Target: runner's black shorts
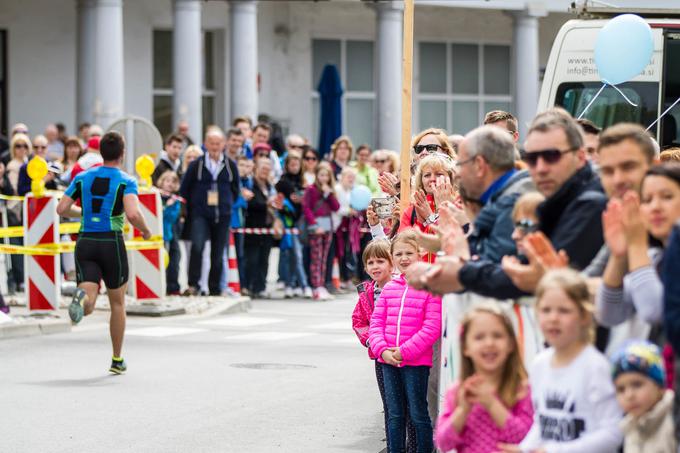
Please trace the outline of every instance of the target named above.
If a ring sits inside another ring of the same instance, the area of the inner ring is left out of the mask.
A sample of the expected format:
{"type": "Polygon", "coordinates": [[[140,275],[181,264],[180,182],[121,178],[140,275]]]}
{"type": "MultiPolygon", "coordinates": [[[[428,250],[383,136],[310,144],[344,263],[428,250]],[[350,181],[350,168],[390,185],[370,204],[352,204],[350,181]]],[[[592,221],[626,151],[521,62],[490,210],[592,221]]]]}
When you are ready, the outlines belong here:
{"type": "Polygon", "coordinates": [[[102,279],[108,289],[117,289],[124,285],[128,280],[129,271],[126,251],[122,232],[86,232],[79,234],[75,248],[75,259],[77,279],[78,284],[85,282],[99,283],[102,279]]]}

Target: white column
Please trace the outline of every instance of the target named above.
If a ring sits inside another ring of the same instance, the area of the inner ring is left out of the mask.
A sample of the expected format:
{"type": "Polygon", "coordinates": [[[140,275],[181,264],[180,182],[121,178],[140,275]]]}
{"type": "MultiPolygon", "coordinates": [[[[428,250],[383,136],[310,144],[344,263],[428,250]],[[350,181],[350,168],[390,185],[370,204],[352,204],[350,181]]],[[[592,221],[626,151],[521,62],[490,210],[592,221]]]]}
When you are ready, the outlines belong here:
{"type": "Polygon", "coordinates": [[[377,20],[376,28],[377,32],[377,133],[377,147],[394,150],[398,152],[401,148],[401,114],[402,64],[403,2],[392,1],[376,4],[377,20]]]}
{"type": "Polygon", "coordinates": [[[258,111],[258,92],[257,79],[258,75],[257,18],[257,2],[253,0],[230,1],[230,65],[231,69],[230,78],[231,117],[242,115],[248,115],[256,122],[258,111]]]}
{"type": "Polygon", "coordinates": [[[78,0],[77,6],[78,18],[77,47],[77,120],[78,124],[85,122],[91,122],[95,119],[93,113],[94,107],[94,76],[96,31],[95,0],[78,0]]]}
{"type": "Polygon", "coordinates": [[[545,8],[540,4],[536,7],[527,9],[521,12],[512,13],[513,21],[513,59],[512,63],[514,86],[515,112],[518,119],[521,137],[523,137],[528,125],[536,114],[539,94],[539,49],[538,18],[546,15],[545,8]]]}
{"type": "Polygon", "coordinates": [[[94,0],[94,14],[96,18],[95,65],[91,69],[94,73],[94,115],[93,120],[106,129],[113,121],[124,115],[123,20],[122,8],[123,4],[122,0],[94,0]]]}
{"type": "Polygon", "coordinates": [[[174,0],[173,61],[173,121],[175,126],[180,120],[186,120],[189,125],[189,135],[194,142],[200,142],[202,135],[202,70],[203,66],[202,57],[201,0],[174,0]]]}

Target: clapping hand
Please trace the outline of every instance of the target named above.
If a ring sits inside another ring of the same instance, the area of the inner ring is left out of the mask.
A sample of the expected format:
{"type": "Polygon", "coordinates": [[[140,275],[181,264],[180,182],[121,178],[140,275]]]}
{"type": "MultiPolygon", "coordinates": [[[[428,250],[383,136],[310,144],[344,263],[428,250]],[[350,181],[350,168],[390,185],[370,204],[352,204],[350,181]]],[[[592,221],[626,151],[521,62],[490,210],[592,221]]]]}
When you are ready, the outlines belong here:
{"type": "Polygon", "coordinates": [[[414,202],[414,208],[416,212],[417,216],[421,223],[423,222],[433,213],[424,191],[421,189],[417,191],[413,194],[414,202]]]}
{"type": "Polygon", "coordinates": [[[393,196],[398,194],[397,188],[398,178],[394,175],[388,172],[384,172],[378,176],[378,183],[382,191],[389,196],[393,196]]]}

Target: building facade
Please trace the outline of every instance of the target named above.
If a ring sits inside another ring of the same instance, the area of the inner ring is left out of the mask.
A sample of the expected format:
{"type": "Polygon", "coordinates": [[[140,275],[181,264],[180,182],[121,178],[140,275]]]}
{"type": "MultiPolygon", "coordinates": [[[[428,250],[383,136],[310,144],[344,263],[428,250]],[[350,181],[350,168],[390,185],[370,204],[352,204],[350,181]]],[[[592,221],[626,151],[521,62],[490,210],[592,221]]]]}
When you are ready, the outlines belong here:
{"type": "MultiPolygon", "coordinates": [[[[104,127],[123,115],[136,115],[153,121],[165,135],[180,120],[188,120],[192,138],[197,141],[207,124],[226,126],[235,115],[265,113],[282,124],[284,131],[297,132],[317,142],[319,98],[315,88],[324,65],[330,63],[338,66],[343,86],[343,129],[356,142],[396,150],[400,145],[403,1],[317,1],[83,0],[0,0],[0,126],[4,134],[13,123],[23,121],[36,133],[52,122],[63,122],[71,132],[83,121],[101,123],[104,127]]],[[[486,111],[497,108],[517,113],[523,126],[535,113],[542,68],[546,64],[554,37],[563,23],[574,16],[568,12],[570,1],[480,1],[416,0],[413,81],[413,129],[438,126],[452,133],[463,133],[478,124],[486,111]]]]}

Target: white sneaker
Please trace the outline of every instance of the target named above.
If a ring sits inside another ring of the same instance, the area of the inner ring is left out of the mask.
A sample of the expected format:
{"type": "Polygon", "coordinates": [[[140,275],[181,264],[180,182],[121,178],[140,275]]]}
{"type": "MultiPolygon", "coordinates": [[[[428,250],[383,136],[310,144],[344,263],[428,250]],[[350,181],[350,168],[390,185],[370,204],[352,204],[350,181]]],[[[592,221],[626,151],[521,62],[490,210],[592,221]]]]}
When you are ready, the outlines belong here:
{"type": "Polygon", "coordinates": [[[303,289],[299,287],[297,287],[292,290],[295,297],[302,297],[303,295],[303,289]]]}
{"type": "Polygon", "coordinates": [[[305,287],[304,290],[303,294],[304,298],[309,299],[313,298],[313,292],[311,288],[312,287],[305,287]]]}
{"type": "Polygon", "coordinates": [[[286,287],[284,291],[284,298],[289,299],[290,299],[294,297],[294,292],[292,288],[288,287],[286,287]]]}
{"type": "Polygon", "coordinates": [[[334,296],[328,292],[328,291],[325,287],[321,287],[320,290],[321,293],[320,300],[333,300],[334,298],[334,296]]]}

